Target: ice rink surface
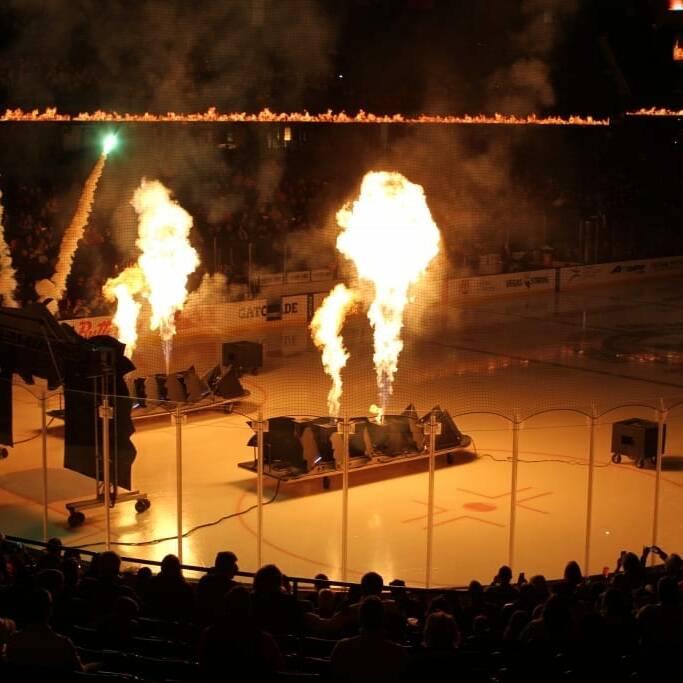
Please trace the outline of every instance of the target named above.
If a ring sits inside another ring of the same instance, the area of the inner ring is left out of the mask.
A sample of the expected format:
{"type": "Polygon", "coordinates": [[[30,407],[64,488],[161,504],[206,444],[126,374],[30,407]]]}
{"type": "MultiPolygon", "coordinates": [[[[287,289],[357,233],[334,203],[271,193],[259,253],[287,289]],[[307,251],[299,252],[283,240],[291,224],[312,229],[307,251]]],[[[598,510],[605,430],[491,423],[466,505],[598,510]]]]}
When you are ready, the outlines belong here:
{"type": "MultiPolygon", "coordinates": [[[[616,286],[479,301],[443,312],[437,305],[409,313],[390,412],[414,403],[422,415],[437,403],[450,412],[461,431],[473,437],[477,453],[436,469],[432,583],[458,586],[474,578],[487,582],[509,558],[511,522],[514,518],[513,570],[557,576],[570,558],[584,563],[589,525],[590,573],[613,567],[621,549],[639,550],[653,542],[656,471],[652,468],[638,469],[630,459],[611,463],[612,422],[633,417],[658,420],[658,408],[667,407],[667,436],[659,489],[657,543],[667,551],[683,551],[683,279],[648,279],[616,286]],[[596,414],[591,520],[588,526],[590,414],[596,414]],[[514,502],[512,495],[512,421],[519,420],[519,461],[514,502]]],[[[243,570],[257,569],[256,510],[243,513],[256,503],[256,478],[236,465],[253,457],[245,415],[211,412],[190,415],[182,427],[182,530],[204,525],[184,538],[183,562],[210,566],[217,550],[233,549],[243,570]]],[[[349,498],[349,580],[371,569],[417,586],[425,583],[428,476],[425,462],[352,474],[349,498]]],[[[244,338],[264,342],[265,364],[259,375],[243,377],[251,396],[238,409],[246,415],[324,415],[328,381],[306,327],[271,323],[248,334],[190,333],[176,337],[172,367],[178,370],[194,364],[201,373],[219,360],[221,342],[244,338]]],[[[342,495],[337,477],[328,491],[317,480],[266,487],[263,523],[263,562],[274,562],[289,576],[311,576],[319,572],[340,579],[342,495]]],[[[153,506],[140,515],[129,502],[112,509],[112,541],[131,544],[173,537],[155,544],[114,546],[123,555],[158,559],[177,550],[176,430],[168,417],[139,422],[133,439],[138,451],[132,474],[135,488],[147,493],[153,506]]],[[[0,464],[0,529],[6,533],[35,538],[42,537],[43,499],[38,385],[29,388],[17,382],[14,392],[15,440],[21,441],[0,464]]],[[[63,467],[63,426],[55,419],[48,429],[48,481],[49,535],[59,535],[66,544],[101,544],[105,537],[103,508],[88,511],[84,525],[70,530],[64,502],[92,495],[94,482],[63,467]]],[[[344,335],[352,355],[344,375],[343,411],[350,416],[365,415],[376,394],[369,326],[360,312],[348,321],[344,335]]],[[[162,371],[161,350],[151,337],[133,359],[141,374],[162,371]]],[[[57,407],[60,396],[50,398],[50,407],[57,407]]]]}

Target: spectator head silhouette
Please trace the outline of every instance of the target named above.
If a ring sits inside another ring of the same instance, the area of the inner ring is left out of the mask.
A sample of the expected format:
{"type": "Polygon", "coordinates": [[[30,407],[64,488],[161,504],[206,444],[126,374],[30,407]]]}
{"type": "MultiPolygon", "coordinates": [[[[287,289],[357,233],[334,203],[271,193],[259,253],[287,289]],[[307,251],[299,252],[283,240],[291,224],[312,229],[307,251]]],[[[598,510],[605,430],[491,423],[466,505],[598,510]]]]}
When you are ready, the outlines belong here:
{"type": "Polygon", "coordinates": [[[314,578],[314,586],[316,591],[320,591],[324,588],[327,588],[329,584],[329,580],[328,576],[323,573],[317,573],[314,578]]]}
{"type": "Polygon", "coordinates": [[[182,578],[182,571],[180,562],[178,557],[172,554],[167,554],[162,561],[160,574],[165,577],[174,578],[182,578]]]}
{"type": "Polygon", "coordinates": [[[450,614],[452,610],[447,597],[443,594],[439,594],[434,597],[430,602],[427,611],[428,614],[439,612],[444,612],[450,614]]]}
{"type": "Polygon", "coordinates": [[[468,591],[470,595],[479,594],[483,593],[483,587],[480,582],[476,580],[472,580],[469,584],[468,591]]]}
{"type": "Polygon", "coordinates": [[[498,582],[502,585],[509,585],[512,579],[512,571],[510,567],[506,565],[504,565],[499,568],[498,572],[497,577],[498,582]]]}
{"type": "Polygon", "coordinates": [[[49,539],[46,545],[46,552],[51,555],[58,557],[60,557],[63,549],[62,541],[58,538],[54,537],[49,539]]]}
{"type": "Polygon", "coordinates": [[[237,557],[232,551],[222,551],[216,554],[214,565],[214,571],[217,573],[223,574],[232,579],[238,570],[237,557]]]}
{"type": "Polygon", "coordinates": [[[671,553],[667,558],[665,564],[665,570],[668,575],[676,577],[680,577],[679,576],[683,570],[683,560],[680,555],[676,553],[671,553]]]}
{"type": "Polygon", "coordinates": [[[457,626],[453,617],[449,614],[443,611],[436,611],[429,615],[426,621],[424,632],[424,643],[426,647],[435,650],[453,650],[457,645],[459,638],[459,634],[457,626]]]}
{"type": "Polygon", "coordinates": [[[536,589],[537,598],[540,602],[544,602],[548,598],[549,592],[546,580],[543,575],[533,575],[528,583],[536,589]]]}
{"type": "Polygon", "coordinates": [[[118,577],[121,564],[120,556],[114,551],[105,551],[99,555],[97,568],[99,579],[112,580],[118,577]]]}
{"type": "Polygon", "coordinates": [[[636,554],[631,552],[627,552],[623,559],[622,566],[624,573],[631,574],[640,573],[641,567],[640,560],[636,554]]]}
{"type": "Polygon", "coordinates": [[[402,600],[406,596],[405,585],[405,581],[401,579],[393,579],[389,584],[392,597],[396,600],[402,600]]]}
{"type": "Polygon", "coordinates": [[[581,583],[583,579],[582,573],[579,564],[575,561],[571,561],[567,563],[564,572],[564,580],[572,586],[575,587],[581,583]]]}
{"type": "Polygon", "coordinates": [[[334,612],[336,603],[336,597],[334,591],[328,588],[322,588],[317,595],[317,602],[318,610],[321,615],[327,615],[331,616],[334,612]]]}
{"type": "Polygon", "coordinates": [[[252,616],[252,606],[250,593],[245,586],[235,586],[225,593],[223,601],[224,610],[225,614],[232,622],[246,625],[252,616]]]}
{"type": "Polygon", "coordinates": [[[135,600],[128,596],[119,596],[115,601],[113,607],[113,615],[118,619],[125,621],[130,621],[135,620],[139,616],[140,610],[138,603],[135,600]]]}
{"type": "Polygon", "coordinates": [[[262,566],[255,574],[253,584],[253,590],[256,595],[270,595],[282,593],[282,574],[278,567],[272,564],[262,566]]]}
{"type": "Polygon", "coordinates": [[[535,587],[529,583],[526,583],[521,586],[519,590],[519,604],[522,609],[528,610],[532,610],[534,606],[538,603],[537,591],[535,587]]]}
{"type": "Polygon", "coordinates": [[[359,611],[359,618],[360,628],[367,633],[377,633],[383,629],[384,617],[384,607],[380,598],[375,595],[369,595],[362,600],[359,611]]]}
{"type": "Polygon", "coordinates": [[[49,592],[53,599],[53,600],[64,591],[65,581],[64,574],[60,571],[56,569],[43,569],[38,572],[36,576],[36,584],[41,588],[43,588],[49,592]]]}
{"type": "Polygon", "coordinates": [[[382,576],[375,572],[368,572],[361,578],[361,591],[363,596],[380,596],[382,593],[384,585],[382,576]]]}

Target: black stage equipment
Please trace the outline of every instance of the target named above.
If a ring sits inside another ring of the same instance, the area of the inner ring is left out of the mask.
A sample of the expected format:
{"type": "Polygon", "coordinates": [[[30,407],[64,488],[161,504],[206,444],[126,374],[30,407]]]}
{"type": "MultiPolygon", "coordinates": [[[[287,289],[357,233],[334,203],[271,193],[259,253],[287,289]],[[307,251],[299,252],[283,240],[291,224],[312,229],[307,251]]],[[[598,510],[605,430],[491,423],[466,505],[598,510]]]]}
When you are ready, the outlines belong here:
{"type": "Polygon", "coordinates": [[[448,411],[443,410],[438,404],[418,421],[422,425],[429,422],[431,414],[435,414],[436,422],[441,425],[441,433],[437,435],[435,445],[437,450],[441,450],[453,447],[458,447],[462,445],[465,438],[456,425],[448,411]]]}
{"type": "MultiPolygon", "coordinates": [[[[272,468],[291,468],[306,471],[306,463],[303,456],[303,446],[300,439],[300,435],[303,425],[291,417],[278,417],[268,420],[268,431],[264,433],[264,462],[272,468]]],[[[247,445],[257,447],[257,435],[253,434],[247,445]]],[[[252,422],[247,423],[252,427],[252,422]]]]}
{"type": "Polygon", "coordinates": [[[234,366],[231,366],[220,378],[217,382],[215,388],[214,393],[219,396],[225,399],[232,399],[242,396],[245,392],[239,380],[238,372],[234,366]]]}
{"type": "MultiPolygon", "coordinates": [[[[350,419],[352,429],[349,435],[349,467],[353,470],[387,466],[391,464],[428,457],[424,427],[433,414],[442,431],[435,436],[435,457],[445,457],[452,465],[454,452],[467,450],[472,444],[471,438],[461,433],[448,412],[436,406],[420,419],[414,405],[410,404],[400,415],[385,415],[381,423],[366,417],[350,419]]],[[[343,443],[339,419],[326,417],[304,419],[287,416],[279,416],[268,420],[263,436],[264,448],[264,473],[282,482],[322,477],[324,489],[329,487],[331,477],[341,474],[343,461],[343,443]]],[[[239,467],[256,473],[258,467],[258,453],[254,452],[254,462],[239,463],[239,467]]],[[[257,433],[248,440],[248,446],[257,447],[257,433]]]]}
{"type": "Polygon", "coordinates": [[[149,377],[137,377],[129,382],[134,403],[134,419],[163,415],[180,407],[184,410],[195,410],[203,408],[222,407],[229,413],[235,403],[249,395],[240,382],[233,367],[228,368],[223,372],[220,366],[216,366],[201,379],[197,376],[195,367],[192,366],[186,370],[172,373],[168,375],[159,373],[149,377]]]}
{"type": "Polygon", "coordinates": [[[225,366],[234,366],[240,376],[245,373],[255,374],[263,365],[263,347],[260,343],[248,341],[239,341],[235,342],[227,342],[222,344],[222,364],[225,366]]]}
{"type": "MultiPolygon", "coordinates": [[[[117,487],[130,488],[131,468],[136,452],[130,438],[134,430],[130,418],[131,403],[123,377],[135,367],[123,354],[124,346],[112,337],[83,338],[68,325],[59,323],[43,304],[32,304],[21,309],[0,307],[0,368],[4,377],[10,379],[15,372],[31,384],[34,376],[46,379],[50,390],[64,385],[65,448],[64,466],[96,480],[96,496],[93,501],[66,504],[71,513],[70,524],[79,524],[84,518],[79,509],[101,505],[104,501],[102,439],[98,411],[105,395],[110,397],[113,416],[110,432],[110,481],[112,488],[110,498],[112,502],[136,499],[136,506],[150,507],[146,495],[138,492],[118,494],[117,487]]],[[[8,407],[6,393],[4,404],[0,406],[5,427],[11,418],[11,393],[8,407]]]]}
{"type": "Polygon", "coordinates": [[[13,416],[12,387],[12,371],[9,369],[13,363],[9,362],[7,367],[0,367],[0,444],[5,444],[9,446],[13,446],[13,428],[12,430],[13,416]]]}
{"type": "Polygon", "coordinates": [[[145,389],[145,377],[139,377],[134,380],[133,385],[133,390],[130,394],[135,398],[135,402],[133,404],[133,408],[139,407],[144,408],[146,407],[146,401],[147,395],[145,389]]]}
{"type": "MultiPolygon", "coordinates": [[[[658,423],[638,418],[632,418],[613,423],[611,445],[612,461],[617,464],[621,462],[622,456],[626,456],[634,460],[638,468],[643,468],[647,459],[656,464],[658,449],[658,435],[659,427],[658,423]]],[[[666,437],[666,426],[664,424],[662,438],[662,453],[665,449],[666,437]]]]}

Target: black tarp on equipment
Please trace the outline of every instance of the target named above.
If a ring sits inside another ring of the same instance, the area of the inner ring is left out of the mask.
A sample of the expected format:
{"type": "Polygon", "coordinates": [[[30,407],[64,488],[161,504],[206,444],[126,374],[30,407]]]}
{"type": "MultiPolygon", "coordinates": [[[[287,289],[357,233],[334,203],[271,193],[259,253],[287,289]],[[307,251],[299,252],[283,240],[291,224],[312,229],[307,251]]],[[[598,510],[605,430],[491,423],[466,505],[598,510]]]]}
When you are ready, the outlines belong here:
{"type": "Polygon", "coordinates": [[[134,431],[131,415],[132,402],[123,376],[136,368],[124,355],[125,346],[111,337],[95,337],[87,341],[92,361],[88,366],[68,367],[65,377],[65,446],[64,467],[93,478],[103,475],[101,420],[97,414],[97,407],[101,402],[105,388],[110,397],[110,404],[114,409],[114,417],[109,424],[110,466],[110,481],[125,489],[131,489],[131,467],[136,455],[136,450],[130,439],[134,431]],[[101,379],[102,358],[108,354],[112,360],[110,367],[113,372],[110,379],[101,379]]]}
{"type": "Polygon", "coordinates": [[[10,363],[4,357],[1,362],[0,371],[0,444],[9,446],[13,446],[13,436],[12,421],[13,417],[12,402],[12,380],[13,374],[10,363]]]}

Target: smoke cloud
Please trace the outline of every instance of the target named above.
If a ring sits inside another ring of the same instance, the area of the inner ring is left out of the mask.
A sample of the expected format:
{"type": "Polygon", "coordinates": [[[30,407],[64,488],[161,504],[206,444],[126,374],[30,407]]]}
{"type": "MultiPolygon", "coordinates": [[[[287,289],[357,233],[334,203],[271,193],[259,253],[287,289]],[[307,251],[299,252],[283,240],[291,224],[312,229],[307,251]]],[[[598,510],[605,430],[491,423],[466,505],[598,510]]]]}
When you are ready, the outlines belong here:
{"type": "Polygon", "coordinates": [[[329,72],[334,32],[333,20],[316,0],[251,0],[232,2],[213,0],[193,4],[182,0],[146,0],[138,3],[127,0],[82,0],[71,2],[60,0],[9,0],[5,9],[12,30],[10,42],[1,54],[4,61],[13,67],[7,72],[7,99],[14,106],[30,107],[56,105],[70,111],[75,106],[133,111],[198,111],[213,106],[226,110],[243,110],[277,102],[282,106],[297,106],[307,89],[315,86],[329,72]]]}

